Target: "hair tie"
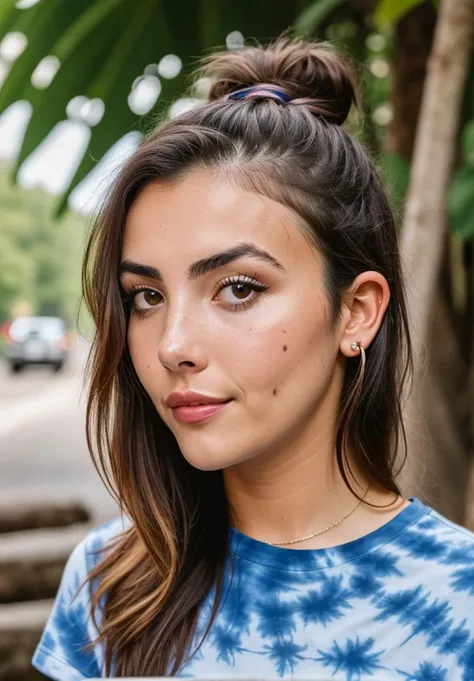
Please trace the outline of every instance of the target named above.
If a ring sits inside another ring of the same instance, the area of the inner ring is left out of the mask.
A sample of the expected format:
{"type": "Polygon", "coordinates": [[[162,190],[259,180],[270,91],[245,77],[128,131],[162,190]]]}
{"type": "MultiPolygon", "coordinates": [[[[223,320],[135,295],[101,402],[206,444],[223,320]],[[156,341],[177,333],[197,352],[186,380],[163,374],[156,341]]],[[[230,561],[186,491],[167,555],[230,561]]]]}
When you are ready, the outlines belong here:
{"type": "Polygon", "coordinates": [[[270,98],[280,102],[306,106],[311,113],[322,118],[328,122],[336,125],[340,125],[345,121],[345,116],[339,113],[333,112],[329,109],[321,105],[317,99],[310,97],[291,97],[288,92],[278,86],[274,86],[263,84],[259,84],[238,90],[227,95],[225,100],[246,100],[255,97],[261,97],[270,98]]]}
{"type": "Polygon", "coordinates": [[[280,88],[266,85],[264,84],[260,84],[241,89],[229,94],[226,99],[233,100],[244,100],[253,97],[266,97],[286,103],[290,102],[292,98],[286,91],[280,88]]]}

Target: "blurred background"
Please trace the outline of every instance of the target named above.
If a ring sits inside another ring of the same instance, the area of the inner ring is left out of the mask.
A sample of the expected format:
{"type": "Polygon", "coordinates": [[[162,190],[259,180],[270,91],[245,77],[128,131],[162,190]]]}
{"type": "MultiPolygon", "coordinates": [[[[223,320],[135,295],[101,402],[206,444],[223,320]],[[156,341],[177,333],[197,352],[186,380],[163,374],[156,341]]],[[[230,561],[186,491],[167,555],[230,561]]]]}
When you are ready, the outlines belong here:
{"type": "Polygon", "coordinates": [[[286,32],[329,40],[357,62],[362,86],[360,112],[354,111],[346,126],[363,141],[379,168],[395,209],[407,269],[415,285],[411,309],[427,377],[417,398],[423,409],[424,430],[415,418],[407,419],[409,443],[421,450],[427,477],[408,480],[411,489],[453,520],[474,529],[472,458],[474,427],[474,261],[474,64],[473,60],[474,0],[204,0],[0,0],[0,681],[40,679],[28,662],[48,612],[67,556],[89,527],[115,517],[118,509],[101,484],[88,455],[84,430],[83,372],[93,330],[85,310],[80,309],[80,270],[85,239],[99,202],[114,174],[144,135],[160,120],[201,104],[210,84],[202,80],[190,87],[189,74],[199,57],[216,48],[238,49],[253,40],[264,41],[286,32]]]}

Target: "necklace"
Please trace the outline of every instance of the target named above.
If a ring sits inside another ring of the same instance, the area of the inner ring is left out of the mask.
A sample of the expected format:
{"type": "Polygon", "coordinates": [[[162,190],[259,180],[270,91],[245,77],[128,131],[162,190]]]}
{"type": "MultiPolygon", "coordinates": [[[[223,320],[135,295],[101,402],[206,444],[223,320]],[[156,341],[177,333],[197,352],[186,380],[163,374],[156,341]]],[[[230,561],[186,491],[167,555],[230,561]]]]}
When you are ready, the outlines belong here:
{"type": "Polygon", "coordinates": [[[318,536],[332,529],[343,522],[346,519],[355,512],[362,502],[366,497],[370,487],[370,484],[363,497],[358,502],[354,508],[340,519],[328,527],[320,531],[303,537],[299,539],[283,542],[266,542],[271,546],[284,546],[296,544],[318,536]]]}

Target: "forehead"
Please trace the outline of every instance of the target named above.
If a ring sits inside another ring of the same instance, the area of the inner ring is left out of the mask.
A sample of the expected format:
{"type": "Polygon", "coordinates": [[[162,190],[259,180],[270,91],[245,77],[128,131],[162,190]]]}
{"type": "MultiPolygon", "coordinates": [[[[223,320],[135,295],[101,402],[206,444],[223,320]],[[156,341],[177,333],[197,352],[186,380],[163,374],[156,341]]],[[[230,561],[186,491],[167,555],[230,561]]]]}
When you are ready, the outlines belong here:
{"type": "Polygon", "coordinates": [[[187,263],[223,250],[242,242],[250,242],[272,252],[275,257],[298,261],[302,264],[301,258],[311,257],[314,266],[314,251],[297,223],[297,217],[289,208],[263,195],[242,189],[209,171],[197,170],[175,183],[154,182],[148,185],[140,194],[132,206],[126,220],[122,258],[153,264],[158,258],[163,269],[167,263],[187,263]]]}

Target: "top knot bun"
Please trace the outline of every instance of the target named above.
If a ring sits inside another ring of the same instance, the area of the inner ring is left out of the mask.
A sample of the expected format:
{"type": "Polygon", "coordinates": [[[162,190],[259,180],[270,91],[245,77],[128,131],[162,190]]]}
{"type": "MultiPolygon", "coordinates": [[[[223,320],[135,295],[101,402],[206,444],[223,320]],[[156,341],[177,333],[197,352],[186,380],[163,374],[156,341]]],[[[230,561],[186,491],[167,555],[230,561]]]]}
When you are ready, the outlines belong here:
{"type": "Polygon", "coordinates": [[[204,58],[199,76],[210,77],[212,83],[209,94],[209,101],[219,100],[236,91],[248,87],[261,84],[278,86],[290,95],[291,99],[302,100],[316,114],[334,124],[341,125],[348,116],[352,103],[356,101],[354,72],[348,62],[339,54],[334,52],[327,43],[296,40],[284,37],[277,40],[265,47],[247,47],[232,51],[222,51],[204,58]]]}

